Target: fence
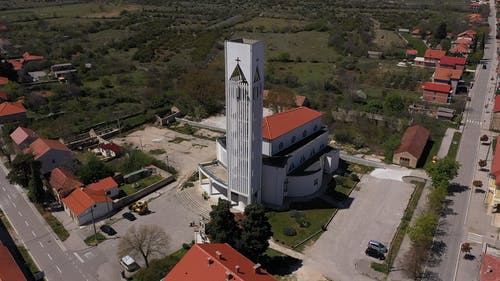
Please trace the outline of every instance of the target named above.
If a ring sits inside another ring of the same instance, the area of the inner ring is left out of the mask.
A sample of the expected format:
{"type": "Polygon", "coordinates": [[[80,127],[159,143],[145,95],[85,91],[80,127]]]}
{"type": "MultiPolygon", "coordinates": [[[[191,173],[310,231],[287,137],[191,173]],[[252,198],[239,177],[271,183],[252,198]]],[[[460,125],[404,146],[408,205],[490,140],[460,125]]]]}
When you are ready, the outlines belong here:
{"type": "Polygon", "coordinates": [[[172,175],[169,176],[151,185],[140,190],[135,193],[122,198],[115,202],[114,201],[113,208],[116,210],[128,205],[129,204],[149,194],[170,183],[175,181],[175,177],[172,175]]]}

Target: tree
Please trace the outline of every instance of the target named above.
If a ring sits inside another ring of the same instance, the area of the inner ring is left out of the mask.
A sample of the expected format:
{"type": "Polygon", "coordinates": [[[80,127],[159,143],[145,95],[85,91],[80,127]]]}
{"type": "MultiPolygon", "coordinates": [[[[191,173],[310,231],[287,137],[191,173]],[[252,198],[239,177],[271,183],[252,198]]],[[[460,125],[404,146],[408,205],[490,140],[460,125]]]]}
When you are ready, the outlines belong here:
{"type": "Polygon", "coordinates": [[[456,177],[458,173],[458,169],[460,168],[460,164],[455,160],[447,157],[436,160],[438,161],[431,163],[424,169],[431,178],[433,183],[435,187],[443,185],[447,187],[449,183],[449,181],[456,177]]]}
{"type": "Polygon", "coordinates": [[[386,97],[384,101],[384,109],[387,114],[394,115],[400,114],[401,112],[405,110],[405,105],[400,95],[395,93],[391,93],[386,96],[386,97]]]}
{"type": "Polygon", "coordinates": [[[254,262],[266,251],[269,246],[268,240],[271,238],[273,234],[271,225],[268,220],[268,217],[266,216],[264,207],[260,204],[250,204],[245,209],[244,213],[245,217],[241,223],[242,231],[241,238],[242,242],[241,249],[241,253],[254,262]]]}
{"type": "Polygon", "coordinates": [[[14,70],[14,68],[11,63],[7,62],[6,60],[0,59],[0,76],[3,76],[8,78],[8,80],[12,81],[16,81],[18,80],[18,76],[17,71],[14,70]]]}
{"type": "Polygon", "coordinates": [[[438,218],[435,214],[431,213],[424,213],[417,218],[414,225],[409,228],[408,234],[411,241],[417,245],[422,246],[425,248],[428,248],[432,242],[435,230],[437,226],[438,218]]]}
{"type": "Polygon", "coordinates": [[[35,160],[32,154],[28,153],[29,154],[18,154],[11,163],[11,169],[7,176],[10,183],[18,184],[25,188],[28,187],[29,182],[31,178],[32,168],[32,164],[35,160]]]}
{"type": "Polygon", "coordinates": [[[466,254],[464,256],[464,257],[470,254],[470,253],[472,249],[472,246],[471,248],[470,243],[462,243],[461,246],[461,252],[466,254]]]}
{"type": "Polygon", "coordinates": [[[482,169],[487,166],[487,161],[483,159],[480,159],[478,163],[479,167],[482,169]]]}
{"type": "Polygon", "coordinates": [[[169,238],[162,228],[156,225],[141,225],[137,228],[134,226],[128,229],[127,234],[120,239],[118,247],[120,256],[129,255],[135,256],[138,255],[142,256],[146,267],[149,267],[149,258],[157,256],[164,256],[168,248],[169,238]]]}
{"type": "Polygon", "coordinates": [[[77,174],[83,182],[85,184],[93,183],[99,180],[113,175],[114,173],[113,169],[106,164],[106,163],[99,159],[94,154],[90,154],[87,158],[87,163],[79,170],[77,174]]]}
{"type": "Polygon", "coordinates": [[[216,243],[227,243],[236,248],[236,244],[240,237],[240,230],[234,218],[234,214],[230,211],[231,205],[230,201],[219,198],[217,205],[212,205],[212,210],[210,213],[210,221],[206,225],[205,229],[206,233],[210,238],[211,242],[216,243]]]}
{"type": "Polygon", "coordinates": [[[28,196],[30,200],[36,203],[42,203],[44,199],[45,192],[43,186],[43,184],[40,173],[41,163],[38,161],[33,161],[30,163],[31,173],[30,179],[28,185],[28,196]]]}
{"type": "Polygon", "coordinates": [[[435,38],[440,40],[446,38],[447,34],[447,26],[445,22],[442,22],[437,28],[435,33],[434,34],[435,38]]]}

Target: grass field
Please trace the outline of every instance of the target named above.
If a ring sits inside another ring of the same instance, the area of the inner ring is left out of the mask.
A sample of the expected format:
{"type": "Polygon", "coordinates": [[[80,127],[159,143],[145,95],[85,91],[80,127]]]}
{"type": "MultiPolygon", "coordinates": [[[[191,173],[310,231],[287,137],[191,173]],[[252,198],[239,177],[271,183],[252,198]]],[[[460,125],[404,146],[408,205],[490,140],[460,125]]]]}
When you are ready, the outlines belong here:
{"type": "Polygon", "coordinates": [[[455,159],[457,154],[462,134],[459,132],[455,132],[453,136],[452,142],[450,145],[449,150],[447,156],[448,157],[452,159],[455,159]]]}
{"type": "Polygon", "coordinates": [[[422,40],[422,39],[414,37],[409,34],[402,34],[408,41],[409,47],[417,50],[418,52],[418,56],[423,56],[425,52],[428,48],[427,47],[422,40]]]}
{"type": "Polygon", "coordinates": [[[96,246],[106,240],[106,237],[100,232],[95,233],[97,234],[93,234],[87,237],[84,241],[88,246],[96,246]]]}
{"type": "Polygon", "coordinates": [[[390,30],[376,29],[375,31],[374,42],[377,46],[382,51],[388,50],[394,48],[405,48],[406,44],[406,42],[402,40],[399,36],[396,31],[390,30]]]}
{"type": "Polygon", "coordinates": [[[289,28],[291,30],[302,29],[306,26],[308,22],[304,21],[295,20],[289,19],[273,18],[263,17],[255,17],[249,21],[235,25],[234,28],[238,30],[243,29],[245,30],[250,29],[254,32],[258,31],[265,32],[274,32],[285,29],[289,28]]]}
{"type": "Polygon", "coordinates": [[[330,62],[334,62],[338,56],[333,48],[328,47],[328,39],[329,35],[327,32],[309,31],[302,31],[304,32],[292,33],[269,33],[247,32],[236,32],[231,38],[252,38],[258,40],[264,40],[265,44],[265,55],[267,60],[276,58],[281,54],[285,52],[289,54],[291,59],[296,60],[299,58],[303,61],[330,62]]]}
{"type": "Polygon", "coordinates": [[[161,176],[157,175],[151,175],[147,177],[140,180],[135,183],[126,184],[121,187],[122,190],[128,195],[130,195],[136,192],[141,189],[151,185],[161,180],[162,178],[161,176]],[[134,184],[138,184],[138,187],[134,187],[134,184]]]}

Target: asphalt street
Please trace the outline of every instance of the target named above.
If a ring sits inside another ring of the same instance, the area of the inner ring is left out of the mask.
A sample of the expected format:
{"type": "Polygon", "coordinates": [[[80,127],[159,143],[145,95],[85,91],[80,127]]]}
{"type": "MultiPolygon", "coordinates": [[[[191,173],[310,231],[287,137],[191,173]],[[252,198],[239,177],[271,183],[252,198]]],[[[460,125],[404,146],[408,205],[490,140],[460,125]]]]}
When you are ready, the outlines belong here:
{"type": "MultiPolygon", "coordinates": [[[[471,101],[467,104],[463,120],[463,130],[459,148],[456,159],[461,165],[458,175],[452,182],[458,184],[452,190],[452,194],[449,198],[452,211],[440,219],[440,229],[444,234],[436,237],[436,241],[444,243],[445,247],[439,263],[434,266],[430,265],[427,269],[428,280],[456,280],[457,261],[460,254],[460,245],[465,239],[466,234],[465,227],[465,222],[467,215],[469,199],[471,195],[471,185],[478,160],[477,151],[483,123],[483,113],[489,94],[495,89],[490,77],[495,77],[496,73],[496,30],[492,28],[486,43],[484,58],[487,68],[483,69],[481,65],[478,66],[474,84],[470,91],[471,101]]],[[[491,27],[496,27],[496,17],[495,2],[491,0],[491,13],[489,19],[489,23],[491,27]]]]}
{"type": "Polygon", "coordinates": [[[40,269],[45,272],[47,280],[52,281],[85,281],[96,280],[85,274],[84,270],[78,266],[80,262],[71,252],[69,252],[61,242],[49,228],[41,216],[31,203],[28,203],[27,199],[18,186],[13,185],[8,182],[4,169],[0,169],[0,207],[8,218],[16,233],[29,251],[40,269]]]}

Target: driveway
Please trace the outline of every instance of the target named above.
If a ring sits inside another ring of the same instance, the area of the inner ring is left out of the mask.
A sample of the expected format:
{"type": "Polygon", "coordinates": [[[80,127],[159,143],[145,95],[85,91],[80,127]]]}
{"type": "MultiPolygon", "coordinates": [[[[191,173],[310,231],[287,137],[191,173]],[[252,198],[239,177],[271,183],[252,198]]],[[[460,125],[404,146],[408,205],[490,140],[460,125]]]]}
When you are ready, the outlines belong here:
{"type": "MultiPolygon", "coordinates": [[[[413,189],[413,185],[391,178],[392,168],[375,170],[372,175],[363,176],[358,186],[360,190],[355,190],[350,194],[354,200],[349,208],[339,211],[325,233],[310,247],[305,252],[306,258],[304,262],[304,266],[313,268],[332,280],[341,281],[362,280],[373,280],[364,275],[365,271],[370,271],[369,263],[377,260],[367,256],[364,252],[370,239],[378,240],[388,246],[399,224],[413,189]]],[[[401,171],[398,169],[393,172],[401,171]]]]}

